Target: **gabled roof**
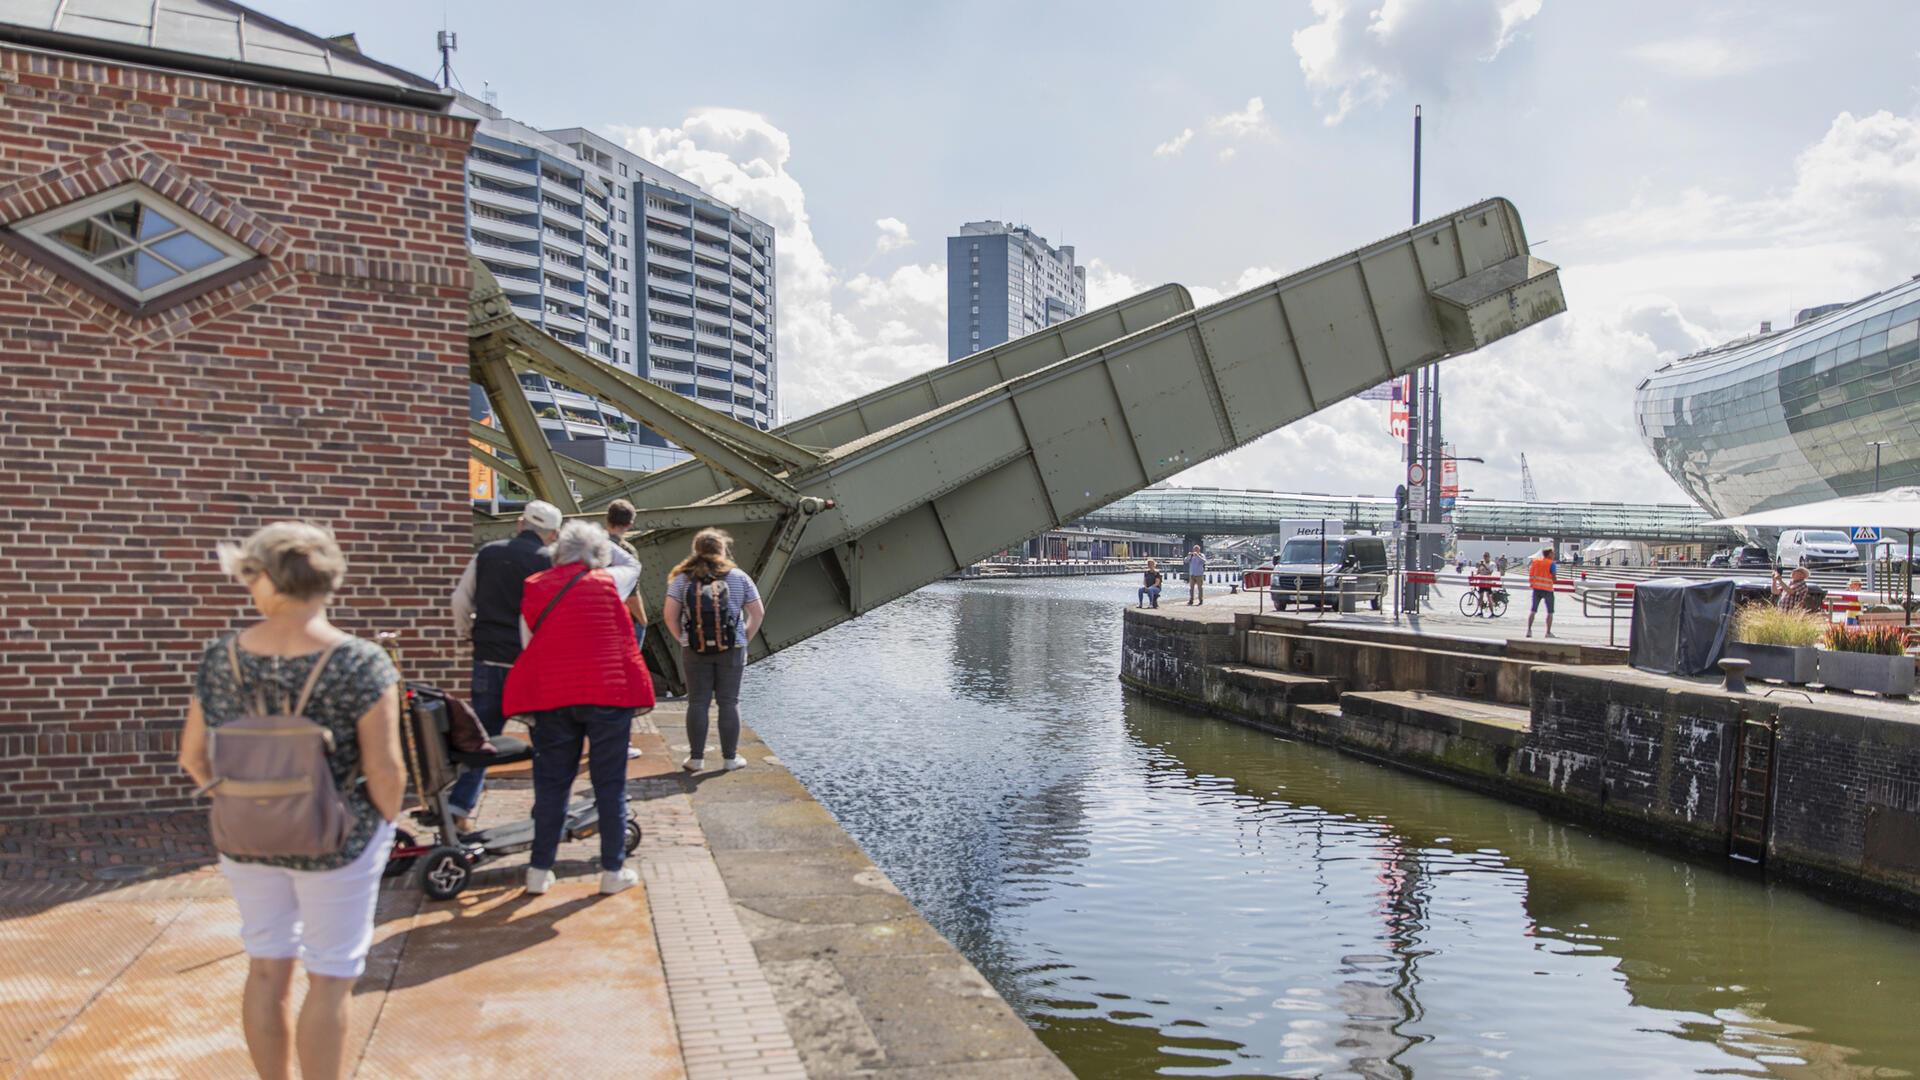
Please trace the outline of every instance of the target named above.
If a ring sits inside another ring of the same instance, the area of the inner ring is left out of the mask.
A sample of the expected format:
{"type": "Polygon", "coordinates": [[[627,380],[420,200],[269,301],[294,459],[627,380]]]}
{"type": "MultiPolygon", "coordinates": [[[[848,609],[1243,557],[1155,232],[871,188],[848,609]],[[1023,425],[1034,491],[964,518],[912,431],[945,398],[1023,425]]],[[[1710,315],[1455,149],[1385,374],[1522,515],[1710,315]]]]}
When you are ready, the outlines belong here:
{"type": "Polygon", "coordinates": [[[95,56],[445,111],[452,95],[422,77],[369,58],[339,42],[330,41],[227,0],[0,0],[0,40],[95,56]]]}

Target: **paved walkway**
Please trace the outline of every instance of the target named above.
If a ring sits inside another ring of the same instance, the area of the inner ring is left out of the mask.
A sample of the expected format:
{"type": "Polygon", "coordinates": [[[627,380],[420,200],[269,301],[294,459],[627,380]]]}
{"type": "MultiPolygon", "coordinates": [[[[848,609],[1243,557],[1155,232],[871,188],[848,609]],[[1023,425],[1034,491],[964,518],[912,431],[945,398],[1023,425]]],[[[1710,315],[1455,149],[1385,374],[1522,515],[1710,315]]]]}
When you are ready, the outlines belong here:
{"type": "MultiPolygon", "coordinates": [[[[673,765],[685,754],[678,709],[666,706],[636,724],[630,807],[646,832],[638,857],[643,884],[615,897],[597,896],[597,839],[562,845],[559,882],[542,898],[521,891],[524,855],[481,867],[456,901],[426,902],[411,876],[388,881],[377,909],[376,945],[355,995],[351,1041],[358,1077],[555,1077],[1068,1076],[983,978],[938,935],[751,732],[742,745],[752,768],[689,778],[673,765]]],[[[236,1014],[247,962],[238,945],[238,919],[196,811],[0,824],[0,1077],[251,1077],[236,1014]]],[[[524,766],[491,780],[483,818],[509,821],[528,812],[532,798],[524,766]]]]}
{"type": "MultiPolygon", "coordinates": [[[[1319,619],[1441,635],[1503,640],[1526,637],[1528,592],[1523,584],[1515,589],[1509,576],[1510,607],[1502,618],[1462,616],[1458,606],[1464,587],[1450,583],[1440,586],[1429,607],[1417,616],[1393,613],[1391,595],[1383,612],[1364,609],[1353,613],[1317,612],[1311,608],[1290,608],[1282,613],[1308,619],[1319,619]]],[[[1172,587],[1162,594],[1160,610],[1204,621],[1231,622],[1235,612],[1275,611],[1263,594],[1248,592],[1230,593],[1225,585],[1208,584],[1204,604],[1189,607],[1184,598],[1184,586],[1175,581],[1179,596],[1172,587]]],[[[1556,600],[1555,637],[1575,644],[1606,645],[1609,641],[1609,617],[1597,604],[1590,615],[1581,615],[1582,605],[1574,594],[1560,594],[1556,600]]],[[[1624,608],[1615,614],[1612,627],[1613,643],[1623,648],[1629,643],[1630,614],[1624,608]]],[[[1544,635],[1544,611],[1534,627],[1536,636],[1544,635]]]]}

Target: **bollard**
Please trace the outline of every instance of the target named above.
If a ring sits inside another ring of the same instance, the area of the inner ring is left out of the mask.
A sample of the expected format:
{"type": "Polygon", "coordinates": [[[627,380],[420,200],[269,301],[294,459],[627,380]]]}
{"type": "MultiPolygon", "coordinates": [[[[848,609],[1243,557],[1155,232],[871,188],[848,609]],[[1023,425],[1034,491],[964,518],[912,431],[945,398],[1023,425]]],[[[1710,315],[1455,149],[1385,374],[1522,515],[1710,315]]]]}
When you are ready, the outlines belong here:
{"type": "Polygon", "coordinates": [[[1751,664],[1751,660],[1736,658],[1723,658],[1717,662],[1724,674],[1723,690],[1734,693],[1747,693],[1746,673],[1751,664]]]}

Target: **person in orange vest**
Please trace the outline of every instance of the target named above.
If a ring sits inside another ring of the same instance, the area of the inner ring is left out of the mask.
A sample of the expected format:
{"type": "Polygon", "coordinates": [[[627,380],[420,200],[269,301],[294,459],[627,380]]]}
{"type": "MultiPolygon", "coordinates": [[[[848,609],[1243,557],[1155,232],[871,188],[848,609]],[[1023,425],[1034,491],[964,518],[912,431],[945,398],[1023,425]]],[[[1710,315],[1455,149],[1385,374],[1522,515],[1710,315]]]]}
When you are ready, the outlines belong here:
{"type": "Polygon", "coordinates": [[[1532,593],[1531,606],[1527,627],[1527,636],[1531,638],[1535,616],[1544,602],[1547,611],[1544,636],[1551,639],[1555,597],[1554,590],[1557,568],[1554,548],[1550,545],[1542,549],[1541,554],[1532,558],[1529,564],[1529,582],[1532,593]]]}

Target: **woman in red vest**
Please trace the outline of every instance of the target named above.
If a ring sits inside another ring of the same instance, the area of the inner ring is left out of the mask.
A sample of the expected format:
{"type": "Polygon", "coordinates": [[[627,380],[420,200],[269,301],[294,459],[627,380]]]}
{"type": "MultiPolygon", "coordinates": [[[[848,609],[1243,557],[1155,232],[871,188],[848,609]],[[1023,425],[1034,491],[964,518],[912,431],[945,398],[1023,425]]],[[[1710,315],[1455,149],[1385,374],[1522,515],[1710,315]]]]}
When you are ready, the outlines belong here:
{"type": "Polygon", "coordinates": [[[572,521],[563,526],[548,553],[553,566],[525,580],[521,612],[521,634],[525,647],[508,675],[502,709],[507,716],[531,716],[535,831],[525,890],[540,895],[550,887],[570,794],[585,744],[599,819],[603,894],[617,893],[637,882],[637,874],[625,865],[626,770],[634,710],[652,708],[655,699],[649,674],[642,663],[624,598],[638,584],[638,565],[609,568],[612,544],[607,531],[594,522],[572,521]]]}

